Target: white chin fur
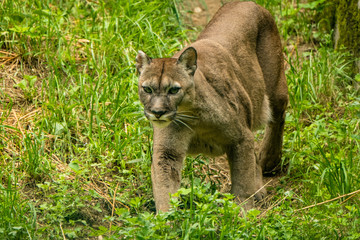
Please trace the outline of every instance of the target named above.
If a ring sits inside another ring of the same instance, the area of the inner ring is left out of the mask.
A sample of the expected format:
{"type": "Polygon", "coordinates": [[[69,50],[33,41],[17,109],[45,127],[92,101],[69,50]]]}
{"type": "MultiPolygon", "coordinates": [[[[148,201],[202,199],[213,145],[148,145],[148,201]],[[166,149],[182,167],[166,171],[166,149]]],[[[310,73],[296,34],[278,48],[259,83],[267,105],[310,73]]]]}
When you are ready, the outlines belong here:
{"type": "Polygon", "coordinates": [[[154,126],[158,128],[164,128],[168,126],[171,122],[172,121],[151,121],[151,122],[153,125],[154,126]]]}

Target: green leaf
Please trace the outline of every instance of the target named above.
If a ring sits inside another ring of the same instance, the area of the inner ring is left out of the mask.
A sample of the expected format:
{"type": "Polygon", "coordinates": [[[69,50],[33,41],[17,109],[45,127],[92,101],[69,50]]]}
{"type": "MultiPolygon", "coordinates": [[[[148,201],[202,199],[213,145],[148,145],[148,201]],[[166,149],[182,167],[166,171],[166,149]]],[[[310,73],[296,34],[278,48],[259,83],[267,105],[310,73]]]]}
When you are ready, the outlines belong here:
{"type": "Polygon", "coordinates": [[[180,188],[178,192],[180,194],[184,195],[188,195],[191,191],[191,189],[180,188]]]}
{"type": "Polygon", "coordinates": [[[18,84],[13,85],[15,86],[13,87],[18,87],[23,90],[27,90],[28,88],[28,82],[25,80],[20,81],[18,84]]]}
{"type": "Polygon", "coordinates": [[[78,163],[72,161],[72,162],[69,163],[69,167],[76,172],[79,172],[80,171],[80,167],[78,163]]]}
{"type": "Polygon", "coordinates": [[[58,135],[62,134],[65,130],[65,128],[63,124],[58,122],[57,122],[53,125],[55,125],[54,128],[54,134],[57,135],[58,135]]]}
{"type": "Polygon", "coordinates": [[[25,75],[24,74],[24,79],[26,79],[29,84],[30,89],[31,88],[34,87],[35,83],[37,80],[37,76],[25,75]]]}
{"type": "Polygon", "coordinates": [[[23,33],[28,32],[29,28],[30,29],[29,27],[15,26],[13,28],[9,28],[9,30],[10,30],[17,33],[23,33]]]}
{"type": "Polygon", "coordinates": [[[360,74],[356,74],[354,79],[356,80],[354,81],[360,82],[360,74]]]}

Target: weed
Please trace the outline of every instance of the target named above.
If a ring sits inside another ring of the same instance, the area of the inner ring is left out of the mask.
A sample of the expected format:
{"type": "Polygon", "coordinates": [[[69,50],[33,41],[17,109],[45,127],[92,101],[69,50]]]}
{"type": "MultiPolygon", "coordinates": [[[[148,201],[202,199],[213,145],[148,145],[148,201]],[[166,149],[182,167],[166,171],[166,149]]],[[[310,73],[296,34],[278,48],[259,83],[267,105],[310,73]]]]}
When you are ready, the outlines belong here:
{"type": "Polygon", "coordinates": [[[37,81],[37,77],[35,76],[33,76],[25,75],[23,80],[14,86],[14,87],[18,87],[22,89],[24,93],[24,96],[26,100],[31,101],[35,98],[37,90],[35,86],[35,82],[37,81]]]}

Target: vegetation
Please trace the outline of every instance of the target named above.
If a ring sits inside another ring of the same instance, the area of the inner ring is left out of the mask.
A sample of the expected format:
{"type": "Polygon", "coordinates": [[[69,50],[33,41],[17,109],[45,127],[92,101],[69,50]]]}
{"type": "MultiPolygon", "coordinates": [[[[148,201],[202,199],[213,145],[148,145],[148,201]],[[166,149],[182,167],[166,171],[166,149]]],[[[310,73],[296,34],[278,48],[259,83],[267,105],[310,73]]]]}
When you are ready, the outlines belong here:
{"type": "Polygon", "coordinates": [[[358,85],[360,75],[349,75],[351,62],[346,52],[333,50],[331,33],[322,32],[313,21],[318,4],[297,1],[263,0],[256,1],[270,10],[276,18],[283,39],[290,98],[285,134],[283,156],[283,174],[273,178],[268,186],[269,197],[246,214],[232,200],[232,195],[220,192],[221,183],[226,184],[226,171],[216,167],[216,163],[206,157],[187,158],[182,186],[172,204],[171,212],[156,215],[152,195],[150,173],[151,151],[151,127],[144,118],[137,94],[137,78],[134,66],[134,59],[139,49],[158,57],[170,56],[188,42],[187,28],[178,9],[180,2],[155,0],[101,1],[67,1],[5,0],[0,3],[0,169],[0,239],[96,239],[100,236],[104,239],[310,239],[360,239],[360,233],[360,97],[358,85]]]}
{"type": "MultiPolygon", "coordinates": [[[[352,1],[338,0],[325,1],[321,0],[317,0],[313,3],[318,5],[317,18],[319,22],[321,28],[327,29],[329,31],[334,31],[334,43],[335,49],[340,50],[344,46],[346,47],[345,51],[349,51],[352,53],[351,57],[360,58],[360,33],[359,29],[360,23],[360,2],[353,0],[352,1]]],[[[360,72],[360,64],[359,60],[353,62],[353,72],[360,72]]]]}

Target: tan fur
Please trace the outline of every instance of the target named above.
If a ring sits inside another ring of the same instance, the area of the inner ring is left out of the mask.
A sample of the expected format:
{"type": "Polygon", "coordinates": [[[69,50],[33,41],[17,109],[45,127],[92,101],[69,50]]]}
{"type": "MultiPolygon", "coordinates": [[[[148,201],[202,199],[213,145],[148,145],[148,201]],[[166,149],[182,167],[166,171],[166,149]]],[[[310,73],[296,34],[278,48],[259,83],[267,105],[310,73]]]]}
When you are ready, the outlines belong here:
{"type": "MultiPolygon", "coordinates": [[[[232,182],[231,191],[241,203],[262,187],[262,173],[273,170],[280,162],[285,112],[288,101],[288,94],[283,65],[282,49],[279,34],[273,19],[267,10],[251,2],[235,2],[224,5],[215,15],[195,42],[172,58],[152,59],[140,50],[137,59],[137,68],[140,74],[139,81],[139,95],[144,107],[146,117],[152,122],[154,131],[153,159],[151,169],[154,195],[157,211],[167,211],[169,207],[169,194],[179,190],[183,161],[186,155],[202,153],[214,156],[226,153],[229,161],[232,182]],[[263,124],[267,124],[264,138],[257,159],[254,150],[254,137],[252,132],[263,124]]],[[[247,209],[253,207],[253,200],[251,197],[245,206],[247,209]]],[[[267,191],[262,190],[254,196],[261,199],[267,191]]]]}

